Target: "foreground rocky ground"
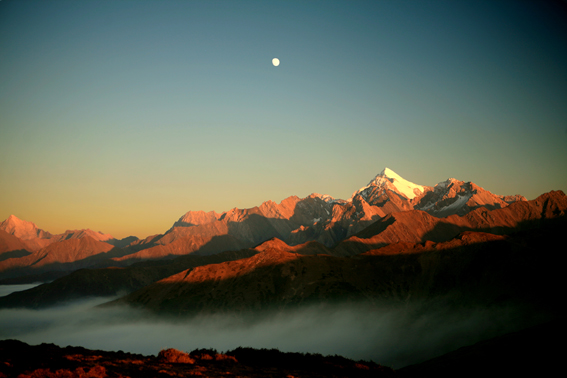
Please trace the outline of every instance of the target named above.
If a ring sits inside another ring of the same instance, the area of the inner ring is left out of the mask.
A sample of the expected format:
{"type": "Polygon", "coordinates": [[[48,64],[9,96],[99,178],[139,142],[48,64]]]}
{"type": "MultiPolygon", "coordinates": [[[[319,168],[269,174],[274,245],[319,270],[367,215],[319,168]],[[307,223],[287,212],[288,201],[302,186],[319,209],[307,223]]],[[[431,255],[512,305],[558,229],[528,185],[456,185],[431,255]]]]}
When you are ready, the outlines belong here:
{"type": "Polygon", "coordinates": [[[61,348],[52,344],[42,344],[34,347],[16,340],[0,340],[0,377],[36,378],[43,377],[55,378],[142,377],[274,377],[390,377],[395,375],[393,370],[375,363],[362,361],[356,362],[339,356],[325,357],[316,354],[284,353],[274,350],[257,350],[249,348],[238,348],[225,354],[220,354],[212,350],[197,350],[187,353],[173,349],[162,350],[157,356],[147,356],[122,352],[111,352],[74,347],[61,348]]]}
{"type": "Polygon", "coordinates": [[[566,332],[563,320],[556,320],[551,322],[474,344],[422,363],[406,367],[396,371],[372,362],[351,360],[338,356],[322,356],[318,354],[284,353],[276,350],[241,348],[221,354],[213,350],[202,349],[187,353],[173,349],[162,350],[157,356],[147,356],[122,352],[112,352],[73,347],[62,348],[52,344],[32,346],[17,340],[0,340],[0,378],[9,377],[25,378],[32,377],[64,378],[131,377],[285,377],[465,377],[492,376],[555,376],[560,372],[564,356],[560,341],[566,332]]]}

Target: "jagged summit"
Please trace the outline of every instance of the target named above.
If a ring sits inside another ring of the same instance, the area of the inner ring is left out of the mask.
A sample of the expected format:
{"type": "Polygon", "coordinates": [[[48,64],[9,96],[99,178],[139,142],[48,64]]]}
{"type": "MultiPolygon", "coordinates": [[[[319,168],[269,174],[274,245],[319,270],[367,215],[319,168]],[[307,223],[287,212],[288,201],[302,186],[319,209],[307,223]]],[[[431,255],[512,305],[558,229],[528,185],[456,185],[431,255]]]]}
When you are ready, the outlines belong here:
{"type": "Polygon", "coordinates": [[[66,230],[64,233],[52,236],[53,241],[59,241],[71,239],[80,239],[85,237],[89,237],[95,240],[100,241],[106,242],[107,241],[114,240],[113,236],[109,234],[105,234],[101,232],[94,231],[90,229],[80,229],[76,230],[66,230]]]}
{"type": "Polygon", "coordinates": [[[199,210],[200,211],[190,211],[185,214],[179,218],[179,220],[175,223],[173,227],[177,227],[181,226],[188,227],[186,226],[200,225],[210,223],[218,220],[221,215],[215,212],[216,211],[211,211],[207,212],[199,210]]]}
{"type": "MultiPolygon", "coordinates": [[[[441,182],[434,187],[418,185],[405,179],[392,170],[386,167],[365,186],[354,193],[350,200],[337,199],[325,194],[313,193],[303,199],[293,195],[277,203],[269,199],[258,206],[245,209],[236,208],[219,214],[214,211],[190,211],[179,218],[165,234],[155,235],[137,242],[135,238],[115,239],[110,235],[88,229],[68,230],[61,234],[53,235],[37,228],[35,224],[20,219],[13,215],[0,224],[0,238],[8,240],[11,250],[4,248],[6,252],[28,251],[31,255],[22,256],[23,260],[10,258],[0,259],[0,278],[29,274],[38,274],[37,268],[41,266],[43,270],[73,270],[80,267],[99,266],[99,258],[112,260],[111,265],[132,264],[140,260],[157,259],[169,259],[175,256],[192,254],[209,255],[227,251],[237,251],[254,248],[258,250],[279,250],[307,255],[316,254],[333,254],[329,248],[333,248],[346,239],[356,235],[375,223],[389,227],[389,221],[408,217],[408,230],[401,232],[409,235],[419,219],[444,218],[454,216],[462,217],[482,207],[488,211],[504,208],[518,201],[527,201],[520,195],[506,196],[495,195],[475,184],[451,178],[441,182]],[[56,253],[59,257],[45,257],[47,253],[56,253]],[[91,253],[83,254],[89,245],[91,253]]],[[[549,210],[550,214],[560,214],[564,208],[559,205],[549,210]]],[[[519,207],[520,212],[526,209],[519,207]]]]}
{"type": "Polygon", "coordinates": [[[439,183],[435,185],[434,189],[437,190],[443,189],[448,187],[450,184],[459,183],[463,183],[463,181],[458,180],[454,178],[448,178],[447,180],[439,182],[439,183]]]}
{"type": "Polygon", "coordinates": [[[410,200],[423,193],[427,187],[416,184],[406,180],[392,170],[386,167],[372,180],[370,181],[368,185],[360,189],[353,194],[352,199],[357,195],[361,195],[365,200],[367,195],[374,187],[392,190],[393,191],[404,196],[410,200]]]}
{"type": "Polygon", "coordinates": [[[29,224],[33,224],[32,222],[26,221],[19,218],[13,214],[11,214],[5,221],[4,223],[15,225],[29,224]]]}
{"type": "Polygon", "coordinates": [[[0,229],[21,239],[22,240],[27,240],[35,238],[48,238],[52,235],[38,228],[33,222],[26,221],[19,218],[12,214],[4,221],[0,223],[0,229]]]}
{"type": "Polygon", "coordinates": [[[326,194],[313,193],[307,198],[319,198],[324,201],[328,203],[341,202],[339,201],[343,201],[339,199],[335,199],[335,198],[331,196],[326,194]]]}

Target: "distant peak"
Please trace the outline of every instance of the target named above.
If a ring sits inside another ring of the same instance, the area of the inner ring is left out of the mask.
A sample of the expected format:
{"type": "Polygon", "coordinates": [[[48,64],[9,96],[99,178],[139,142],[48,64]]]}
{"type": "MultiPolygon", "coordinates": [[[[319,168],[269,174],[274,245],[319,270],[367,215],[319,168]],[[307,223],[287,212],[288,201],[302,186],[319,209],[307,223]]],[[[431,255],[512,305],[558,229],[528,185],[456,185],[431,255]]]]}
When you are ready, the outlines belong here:
{"type": "Polygon", "coordinates": [[[36,225],[31,222],[23,220],[12,214],[6,219],[5,223],[15,225],[27,225],[25,224],[33,225],[35,228],[35,226],[36,225]]]}
{"type": "Polygon", "coordinates": [[[41,238],[48,238],[52,235],[42,230],[38,229],[36,225],[32,222],[23,220],[19,218],[12,214],[4,221],[0,223],[0,229],[9,233],[23,240],[33,239],[38,237],[41,238]]]}
{"type": "Polygon", "coordinates": [[[318,198],[328,203],[336,202],[336,200],[335,198],[331,196],[326,194],[313,193],[307,198],[318,198]]]}
{"type": "MultiPolygon", "coordinates": [[[[385,167],[374,179],[370,181],[368,185],[360,189],[351,196],[353,199],[356,195],[364,193],[368,188],[375,187],[392,190],[404,195],[406,198],[411,199],[424,192],[425,188],[424,186],[418,185],[405,179],[389,168],[385,167]]],[[[366,199],[364,195],[362,197],[366,199]]]]}
{"type": "Polygon", "coordinates": [[[435,187],[444,188],[450,185],[455,183],[460,184],[464,182],[453,178],[448,178],[447,180],[440,182],[439,183],[435,185],[435,187]]]}
{"type": "Polygon", "coordinates": [[[404,180],[402,177],[392,170],[386,167],[376,176],[375,180],[379,177],[384,177],[392,179],[395,179],[399,181],[404,180]]]}
{"type": "Polygon", "coordinates": [[[24,221],[15,216],[16,215],[11,214],[6,220],[7,222],[12,223],[18,223],[27,222],[25,221],[24,221]]]}
{"type": "Polygon", "coordinates": [[[265,251],[268,249],[289,250],[289,245],[280,239],[275,237],[272,238],[262,243],[254,248],[255,249],[259,251],[265,251]]]}
{"type": "Polygon", "coordinates": [[[373,180],[370,181],[368,185],[378,185],[382,183],[385,179],[390,182],[398,181],[401,182],[405,182],[407,181],[395,172],[392,170],[386,167],[379,174],[375,176],[373,180]]]}

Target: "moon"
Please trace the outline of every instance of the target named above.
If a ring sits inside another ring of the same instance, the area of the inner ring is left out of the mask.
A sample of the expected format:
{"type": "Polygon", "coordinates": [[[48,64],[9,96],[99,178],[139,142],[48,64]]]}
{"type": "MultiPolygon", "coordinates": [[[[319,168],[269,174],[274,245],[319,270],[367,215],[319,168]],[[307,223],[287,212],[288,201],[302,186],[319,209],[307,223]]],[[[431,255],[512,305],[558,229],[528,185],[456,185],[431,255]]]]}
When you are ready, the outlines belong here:
{"type": "Polygon", "coordinates": [[[273,58],[272,60],[272,64],[277,67],[278,65],[279,67],[280,62],[281,61],[277,58],[273,58]]]}

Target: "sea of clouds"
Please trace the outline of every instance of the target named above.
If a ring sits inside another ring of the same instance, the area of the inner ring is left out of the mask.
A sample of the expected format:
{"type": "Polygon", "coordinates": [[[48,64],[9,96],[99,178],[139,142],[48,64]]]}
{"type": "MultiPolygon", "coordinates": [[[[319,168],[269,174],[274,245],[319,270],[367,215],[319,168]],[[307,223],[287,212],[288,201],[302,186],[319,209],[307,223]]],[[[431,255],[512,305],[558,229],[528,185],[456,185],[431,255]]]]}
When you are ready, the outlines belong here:
{"type": "Polygon", "coordinates": [[[288,352],[306,352],[327,355],[341,355],[352,359],[372,360],[383,365],[398,368],[425,360],[475,342],[521,328],[517,309],[510,306],[458,310],[437,304],[383,305],[355,303],[315,305],[269,313],[227,314],[205,315],[174,319],[161,317],[127,307],[94,307],[114,298],[96,298],[41,310],[21,309],[0,309],[0,339],[17,339],[31,344],[52,343],[62,346],[81,346],[91,349],[110,350],[155,355],[162,349],[173,348],[190,352],[199,348],[213,348],[219,351],[228,351],[238,347],[273,348],[288,352]]]}

